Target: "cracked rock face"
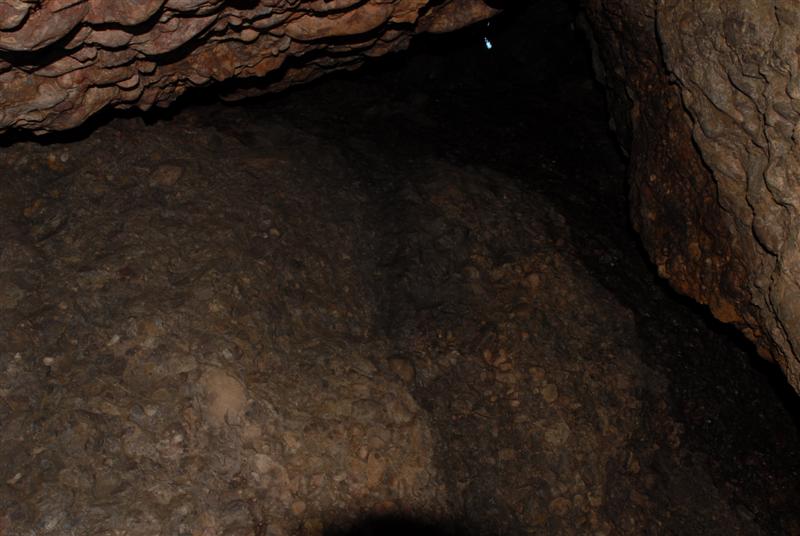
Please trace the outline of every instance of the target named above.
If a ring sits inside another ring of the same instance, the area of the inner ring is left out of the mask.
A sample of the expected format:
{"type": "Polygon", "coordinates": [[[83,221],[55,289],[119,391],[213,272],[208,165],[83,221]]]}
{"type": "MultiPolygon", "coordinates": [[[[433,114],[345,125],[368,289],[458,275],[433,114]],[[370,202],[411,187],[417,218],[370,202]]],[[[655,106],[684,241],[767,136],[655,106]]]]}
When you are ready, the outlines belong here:
{"type": "Polygon", "coordinates": [[[655,264],[677,289],[710,307],[717,319],[737,325],[757,346],[761,354],[778,362],[795,388],[800,389],[800,255],[797,212],[800,202],[798,131],[800,116],[800,61],[797,50],[800,39],[800,6],[784,0],[667,0],[661,1],[589,0],[588,13],[596,40],[601,76],[609,88],[615,125],[631,152],[633,219],[655,264]]]}
{"type": "Polygon", "coordinates": [[[44,132],[77,126],[104,106],[147,108],[172,102],[187,89],[229,79],[262,78],[241,95],[277,90],[312,79],[331,70],[355,68],[368,58],[407,48],[413,33],[450,31],[491,16],[497,12],[479,0],[452,0],[442,3],[425,0],[179,0],[6,0],[0,6],[0,131],[15,128],[44,132]]]}

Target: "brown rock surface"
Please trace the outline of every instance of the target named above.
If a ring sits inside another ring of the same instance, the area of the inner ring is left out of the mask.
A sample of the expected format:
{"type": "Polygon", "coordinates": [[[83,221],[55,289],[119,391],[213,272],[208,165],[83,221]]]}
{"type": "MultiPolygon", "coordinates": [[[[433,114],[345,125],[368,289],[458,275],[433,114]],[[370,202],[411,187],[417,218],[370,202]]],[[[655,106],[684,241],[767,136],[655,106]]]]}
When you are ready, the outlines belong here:
{"type": "Polygon", "coordinates": [[[14,0],[0,5],[0,132],[12,127],[40,132],[76,127],[104,106],[147,108],[172,102],[187,89],[233,78],[271,77],[253,84],[246,94],[277,90],[318,77],[331,70],[355,68],[369,57],[405,49],[414,32],[447,32],[498,13],[480,0],[451,0],[431,6],[427,0],[371,0],[364,2],[345,0],[299,2],[284,0],[227,1],[223,0],[14,0]]]}
{"type": "Polygon", "coordinates": [[[3,150],[3,175],[10,183],[0,194],[0,289],[5,289],[0,320],[0,460],[0,510],[6,534],[248,535],[315,535],[341,522],[384,510],[459,521],[480,534],[640,534],[655,525],[675,534],[766,534],[752,520],[741,516],[707,468],[690,463],[681,424],[671,416],[667,376],[645,362],[654,350],[640,338],[640,318],[592,275],[583,263],[568,221],[550,201],[500,172],[439,157],[450,128],[481,146],[482,131],[438,121],[437,104],[405,103],[367,85],[342,94],[327,86],[287,110],[214,106],[188,110],[171,121],[147,125],[137,118],[111,122],[72,144],[22,142],[3,150]],[[365,132],[342,130],[342,115],[365,127],[365,132]]]}
{"type": "Polygon", "coordinates": [[[735,324],[756,344],[761,354],[778,362],[795,388],[800,389],[800,253],[797,237],[800,225],[796,215],[800,198],[797,126],[800,116],[797,47],[800,36],[800,11],[793,2],[733,0],[674,1],[588,0],[588,12],[602,62],[601,74],[610,90],[616,125],[631,153],[632,217],[655,264],[676,289],[707,305],[718,319],[735,324]]]}
{"type": "MultiPolygon", "coordinates": [[[[746,366],[747,356],[657,285],[626,230],[623,171],[605,128],[605,115],[587,73],[543,88],[517,76],[534,70],[493,71],[503,57],[482,47],[482,34],[467,32],[472,48],[408,68],[420,86],[400,84],[397,72],[365,72],[244,106],[215,104],[190,108],[162,122],[119,119],[92,130],[6,146],[0,156],[0,457],[0,533],[7,536],[92,534],[277,536],[326,534],[368,513],[457,522],[477,534],[799,534],[797,427],[763,380],[746,366]]],[[[536,25],[519,28],[523,43],[542,34],[536,25]]],[[[546,12],[556,3],[536,3],[531,20],[546,12]]],[[[390,534],[426,534],[413,526],[390,534]]]]}

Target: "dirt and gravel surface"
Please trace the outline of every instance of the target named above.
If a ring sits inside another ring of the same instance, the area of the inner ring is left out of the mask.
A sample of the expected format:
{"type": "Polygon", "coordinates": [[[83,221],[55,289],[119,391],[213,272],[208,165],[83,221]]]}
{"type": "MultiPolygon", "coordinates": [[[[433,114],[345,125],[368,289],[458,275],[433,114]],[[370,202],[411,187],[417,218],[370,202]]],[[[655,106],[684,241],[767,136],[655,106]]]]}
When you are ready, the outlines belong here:
{"type": "MultiPolygon", "coordinates": [[[[300,534],[800,534],[800,446],[797,399],[769,372],[754,369],[749,348],[660,284],[627,227],[623,162],[606,128],[602,99],[581,63],[537,66],[536,76],[520,76],[514,59],[481,52],[481,34],[466,33],[463,51],[440,50],[273,98],[233,106],[199,100],[163,115],[106,119],[64,136],[36,141],[7,139],[0,158],[0,535],[269,536],[300,534]]],[[[578,46],[577,37],[565,31],[566,46],[578,46]]]]}

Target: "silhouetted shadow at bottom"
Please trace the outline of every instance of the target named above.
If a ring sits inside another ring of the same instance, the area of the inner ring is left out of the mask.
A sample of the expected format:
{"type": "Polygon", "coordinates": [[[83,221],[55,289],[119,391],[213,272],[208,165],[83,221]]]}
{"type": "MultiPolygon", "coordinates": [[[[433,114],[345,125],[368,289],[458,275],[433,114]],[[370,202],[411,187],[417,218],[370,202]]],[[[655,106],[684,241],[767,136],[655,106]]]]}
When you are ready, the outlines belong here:
{"type": "Polygon", "coordinates": [[[458,527],[396,515],[386,515],[384,516],[371,516],[363,519],[351,525],[341,528],[327,528],[324,532],[324,536],[436,536],[468,536],[464,530],[458,527]]]}

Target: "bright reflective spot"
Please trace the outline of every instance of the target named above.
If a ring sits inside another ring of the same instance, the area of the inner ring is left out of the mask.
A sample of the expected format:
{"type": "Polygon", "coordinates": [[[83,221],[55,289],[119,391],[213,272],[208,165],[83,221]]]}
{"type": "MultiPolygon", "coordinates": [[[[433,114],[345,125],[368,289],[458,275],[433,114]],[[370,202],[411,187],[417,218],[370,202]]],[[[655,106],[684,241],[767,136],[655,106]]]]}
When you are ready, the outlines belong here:
{"type": "Polygon", "coordinates": [[[492,43],[488,37],[484,37],[484,43],[487,50],[491,50],[493,48],[493,44],[492,43]]]}

